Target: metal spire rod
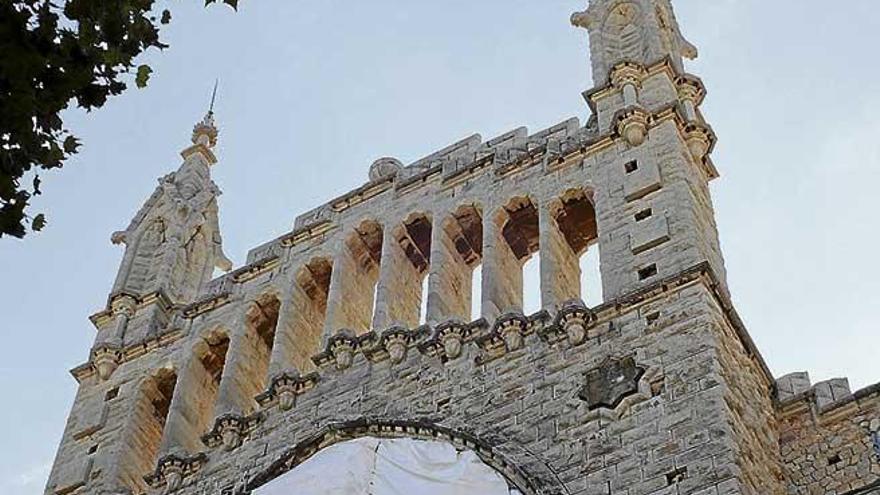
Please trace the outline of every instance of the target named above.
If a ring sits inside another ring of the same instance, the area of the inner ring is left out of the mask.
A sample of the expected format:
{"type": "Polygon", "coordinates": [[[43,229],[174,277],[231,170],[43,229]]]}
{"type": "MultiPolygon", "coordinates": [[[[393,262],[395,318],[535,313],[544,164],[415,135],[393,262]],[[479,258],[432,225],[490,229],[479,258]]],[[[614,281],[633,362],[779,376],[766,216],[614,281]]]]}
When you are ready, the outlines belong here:
{"type": "Polygon", "coordinates": [[[219,81],[218,77],[216,80],[215,78],[215,85],[214,85],[210,104],[209,109],[209,114],[213,114],[213,110],[215,102],[217,91],[219,81]]]}

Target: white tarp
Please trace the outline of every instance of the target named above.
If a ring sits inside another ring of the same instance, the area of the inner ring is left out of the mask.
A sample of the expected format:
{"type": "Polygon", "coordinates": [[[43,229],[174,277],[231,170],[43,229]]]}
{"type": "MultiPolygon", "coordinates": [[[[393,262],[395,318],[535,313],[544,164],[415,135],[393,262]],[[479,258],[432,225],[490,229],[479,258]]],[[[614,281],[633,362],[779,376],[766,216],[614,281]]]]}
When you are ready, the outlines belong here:
{"type": "Polygon", "coordinates": [[[257,489],[252,495],[500,495],[514,495],[520,492],[511,490],[503,477],[484,463],[472,451],[459,451],[446,442],[406,439],[380,439],[368,437],[332,445],[322,450],[289,472],[257,489]]]}

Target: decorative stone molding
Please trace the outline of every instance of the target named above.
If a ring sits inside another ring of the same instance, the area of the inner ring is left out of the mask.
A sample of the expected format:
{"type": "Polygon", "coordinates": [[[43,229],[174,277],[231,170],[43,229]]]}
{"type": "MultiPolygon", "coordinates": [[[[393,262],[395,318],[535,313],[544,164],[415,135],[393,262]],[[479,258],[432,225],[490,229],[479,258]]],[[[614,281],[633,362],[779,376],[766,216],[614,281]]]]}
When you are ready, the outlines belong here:
{"type": "Polygon", "coordinates": [[[368,359],[374,362],[380,362],[387,359],[393,364],[398,364],[404,361],[408,351],[416,342],[430,335],[430,327],[424,325],[412,330],[397,326],[388,328],[378,336],[373,332],[363,335],[360,339],[359,345],[368,359]]]}
{"type": "Polygon", "coordinates": [[[642,65],[628,61],[624,61],[614,66],[610,73],[610,80],[612,85],[618,88],[622,88],[626,85],[630,84],[637,87],[641,86],[642,80],[648,72],[642,65]]]}
{"type": "Polygon", "coordinates": [[[320,368],[324,368],[333,363],[339,371],[344,370],[351,366],[355,353],[359,348],[359,340],[353,331],[344,328],[328,339],[324,351],[312,357],[312,361],[320,368]]]}
{"type": "Polygon", "coordinates": [[[120,293],[111,298],[109,305],[111,313],[115,316],[122,316],[129,318],[134,315],[138,304],[138,300],[135,296],[125,293],[120,293]]]}
{"type": "Polygon", "coordinates": [[[518,312],[510,312],[502,315],[497,318],[489,332],[476,338],[477,344],[492,357],[497,357],[507,352],[512,352],[520,349],[524,346],[525,336],[533,331],[533,326],[529,318],[518,312]]]}
{"type": "Polygon", "coordinates": [[[703,163],[711,149],[713,148],[716,141],[716,136],[710,127],[701,123],[691,122],[684,127],[683,131],[688,148],[693,158],[699,163],[703,163]]]}
{"type": "Polygon", "coordinates": [[[435,327],[430,339],[418,345],[420,351],[428,355],[440,357],[443,362],[457,358],[461,356],[464,344],[470,340],[475,326],[485,326],[485,320],[481,319],[469,324],[456,320],[451,320],[440,324],[435,327]]]}
{"type": "Polygon", "coordinates": [[[630,145],[635,147],[642,145],[647,137],[647,132],[650,119],[650,114],[643,109],[636,107],[631,107],[620,112],[617,117],[616,132],[630,145]]]}
{"type": "Polygon", "coordinates": [[[118,367],[121,363],[123,354],[121,346],[113,344],[102,344],[92,350],[91,363],[99,378],[103,381],[108,380],[112,374],[118,367]]]}
{"type": "Polygon", "coordinates": [[[571,300],[564,303],[557,313],[555,317],[552,325],[547,325],[542,332],[542,337],[551,341],[558,341],[564,338],[568,341],[569,345],[573,347],[583,344],[587,340],[588,334],[588,330],[595,320],[595,316],[591,310],[580,300],[571,300]]]}
{"type": "Polygon", "coordinates": [[[249,416],[243,416],[232,413],[228,413],[222,415],[217,418],[211,431],[202,436],[202,440],[205,445],[210,448],[215,448],[221,445],[225,451],[231,451],[238,447],[249,433],[261,423],[264,418],[261,413],[256,413],[249,416]]]}
{"type": "Polygon", "coordinates": [[[690,122],[697,120],[696,109],[703,101],[707,92],[701,80],[695,76],[686,74],[677,77],[676,82],[678,96],[685,108],[686,116],[690,122]]]}
{"type": "Polygon", "coordinates": [[[175,454],[170,454],[159,459],[155,471],[143,478],[154,489],[161,490],[160,493],[166,494],[174,492],[180,488],[185,478],[191,476],[200,470],[207,461],[207,457],[203,452],[196,455],[188,457],[182,457],[175,454]]]}
{"type": "Polygon", "coordinates": [[[277,400],[279,407],[283,410],[290,410],[294,405],[296,397],[315,387],[319,379],[319,375],[315,372],[302,376],[298,371],[290,370],[275,375],[271,379],[267,390],[254,399],[264,408],[269,406],[273,401],[277,400]]]}
{"type": "Polygon", "coordinates": [[[398,159],[391,157],[382,157],[373,162],[369,170],[369,181],[377,181],[396,177],[404,168],[403,164],[398,159]]]}

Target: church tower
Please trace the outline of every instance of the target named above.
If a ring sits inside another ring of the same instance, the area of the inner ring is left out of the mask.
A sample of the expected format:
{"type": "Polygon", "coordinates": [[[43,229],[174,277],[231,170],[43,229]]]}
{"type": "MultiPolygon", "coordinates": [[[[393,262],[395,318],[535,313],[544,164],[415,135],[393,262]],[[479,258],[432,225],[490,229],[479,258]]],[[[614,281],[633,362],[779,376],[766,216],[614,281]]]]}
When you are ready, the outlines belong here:
{"type": "Polygon", "coordinates": [[[245,265],[212,279],[214,268],[229,269],[217,227],[217,188],[209,178],[217,132],[211,112],[196,128],[180,169],[166,177],[126,230],[112,236],[127,247],[107,308],[92,317],[99,333],[87,363],[72,370],[79,387],[45,494],[222,495],[452,493],[459,495],[866,495],[880,493],[880,385],[852,393],[845,378],[812,384],[805,372],[774,379],[732,304],[708,184],[719,175],[711,157],[716,137],[699,108],[706,93],[701,80],[685,71],[684,61],[697,51],[682,35],[669,0],[592,0],[571,22],[589,33],[594,86],[583,94],[592,114],[584,126],[575,117],[534,133],[522,127],[485,140],[477,133],[407,165],[389,156],[371,164],[365,184],[295,218],[292,230],[249,251],[245,265]],[[600,279],[581,274],[581,259],[598,249],[600,279]],[[525,291],[540,292],[542,310],[529,315],[523,309],[525,291]],[[584,302],[584,287],[601,284],[604,302],[591,307],[584,302]],[[540,285],[527,287],[524,266],[539,257],[540,285]]]}

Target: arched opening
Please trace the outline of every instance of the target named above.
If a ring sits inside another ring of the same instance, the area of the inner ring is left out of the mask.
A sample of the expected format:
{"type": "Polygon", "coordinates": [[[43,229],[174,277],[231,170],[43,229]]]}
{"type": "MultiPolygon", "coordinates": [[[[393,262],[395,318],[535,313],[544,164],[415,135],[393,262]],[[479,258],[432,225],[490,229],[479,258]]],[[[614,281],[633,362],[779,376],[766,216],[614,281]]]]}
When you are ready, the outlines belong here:
{"type": "Polygon", "coordinates": [[[203,337],[194,347],[194,354],[186,371],[186,389],[180,391],[180,406],[181,430],[172,433],[177,438],[165,438],[168,445],[179,445],[189,452],[200,452],[204,447],[200,437],[211,428],[214,418],[214,410],[229,348],[229,339],[225,332],[215,330],[203,337]]]}
{"type": "Polygon", "coordinates": [[[382,274],[379,281],[376,308],[373,320],[373,328],[380,331],[392,326],[400,326],[411,328],[419,326],[422,307],[423,283],[431,264],[432,222],[427,215],[420,213],[410,215],[402,224],[393,228],[388,245],[383,247],[382,274]]]}
{"type": "Polygon", "coordinates": [[[544,297],[555,307],[550,309],[558,309],[558,305],[570,300],[580,300],[590,306],[600,304],[602,298],[598,251],[597,247],[598,231],[595,209],[587,193],[579,188],[568,191],[552,203],[549,210],[552,220],[547,227],[544,235],[547,240],[544,253],[548,263],[552,264],[545,277],[544,297]]]}
{"type": "Polygon", "coordinates": [[[500,473],[488,465],[473,451],[457,448],[448,442],[407,438],[389,438],[363,437],[338,443],[322,449],[286,473],[254,490],[252,495],[328,495],[342,493],[349,495],[393,495],[404,493],[427,495],[517,495],[522,493],[510,484],[500,473]]]}
{"type": "MultiPolygon", "coordinates": [[[[493,264],[491,273],[483,273],[484,280],[482,297],[484,302],[483,314],[490,320],[502,313],[513,312],[524,312],[524,269],[533,256],[539,249],[539,219],[537,206],[527,197],[518,197],[511,200],[496,215],[494,219],[496,235],[493,241],[494,247],[492,260],[486,260],[493,264]]],[[[534,273],[540,265],[540,261],[536,259],[529,265],[530,277],[534,277],[534,273]]]]}
{"type": "Polygon", "coordinates": [[[257,406],[253,398],[265,390],[268,383],[268,371],[279,317],[280,301],[275,295],[264,294],[251,304],[246,314],[246,323],[245,337],[240,344],[241,361],[248,364],[242,368],[242,375],[239,379],[240,390],[244,397],[251,400],[245,401],[252,407],[244,414],[248,414],[257,406]]]}
{"type": "Polygon", "coordinates": [[[124,441],[120,475],[122,483],[133,491],[141,492],[147,488],[143,476],[153,470],[156,464],[165,426],[168,416],[172,399],[177,381],[177,374],[171,369],[162,369],[144,379],[138,391],[138,395],[131,413],[124,441]]]}
{"type": "Polygon", "coordinates": [[[320,350],[322,333],[325,322],[330,283],[332,272],[332,264],[328,258],[315,258],[300,269],[295,277],[292,299],[292,304],[290,308],[289,327],[285,333],[289,337],[284,343],[287,347],[290,361],[299,372],[308,372],[315,366],[309,358],[320,350]]]}
{"type": "Polygon", "coordinates": [[[370,330],[374,311],[383,243],[383,227],[375,221],[367,220],[362,223],[346,237],[334,262],[324,335],[329,336],[342,329],[348,329],[359,335],[370,330]]]}
{"type": "Polygon", "coordinates": [[[479,316],[480,286],[479,270],[483,253],[483,240],[482,215],[478,206],[472,204],[459,207],[441,223],[436,237],[439,245],[433,248],[440,258],[429,282],[428,293],[427,322],[433,324],[452,319],[467,321],[475,319],[474,312],[475,307],[479,316]]]}

